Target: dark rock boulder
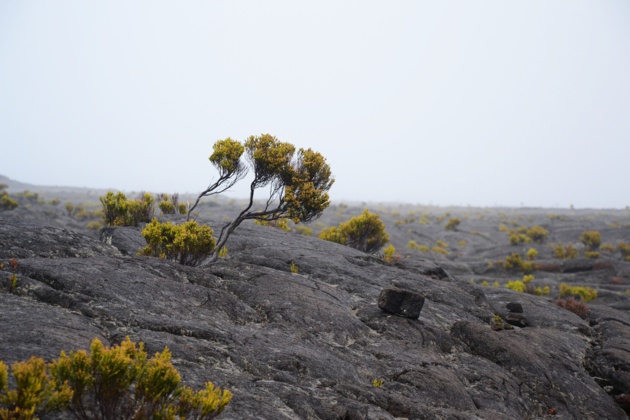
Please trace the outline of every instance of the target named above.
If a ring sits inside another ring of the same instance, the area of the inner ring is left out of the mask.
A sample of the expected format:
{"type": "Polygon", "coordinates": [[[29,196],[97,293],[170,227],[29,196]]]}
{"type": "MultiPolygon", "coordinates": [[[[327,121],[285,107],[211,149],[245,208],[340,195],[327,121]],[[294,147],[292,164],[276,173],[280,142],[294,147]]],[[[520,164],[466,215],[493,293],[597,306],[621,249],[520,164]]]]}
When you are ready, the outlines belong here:
{"type": "Polygon", "coordinates": [[[418,319],[424,303],[425,297],[418,293],[394,288],[386,288],[381,291],[378,300],[378,304],[379,308],[386,312],[396,315],[406,317],[412,319],[418,319]]]}

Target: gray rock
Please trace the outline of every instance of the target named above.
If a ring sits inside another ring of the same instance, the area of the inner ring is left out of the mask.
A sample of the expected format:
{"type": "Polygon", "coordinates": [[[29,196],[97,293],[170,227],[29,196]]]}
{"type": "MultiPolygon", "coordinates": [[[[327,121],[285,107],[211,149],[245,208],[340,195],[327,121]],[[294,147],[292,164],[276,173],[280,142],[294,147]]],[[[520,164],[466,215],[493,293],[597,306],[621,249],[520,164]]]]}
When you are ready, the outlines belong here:
{"type": "Polygon", "coordinates": [[[144,343],[149,355],[168,346],[185,385],[200,388],[207,379],[236,395],[221,419],[356,419],[437,418],[470,419],[545,418],[548,409],[558,409],[557,419],[623,419],[628,418],[601,385],[617,392],[626,388],[627,362],[623,350],[630,339],[627,312],[592,306],[592,325],[543,297],[521,294],[502,288],[480,288],[437,269],[436,263],[411,260],[395,267],[350,248],[247,223],[238,228],[228,243],[229,257],[207,267],[187,267],[155,258],[134,256],[140,236],[137,228],[118,228],[111,232],[111,245],[68,230],[0,217],[0,263],[14,257],[19,258],[18,287],[13,295],[0,286],[0,358],[8,363],[35,355],[51,361],[62,350],[87,349],[91,339],[98,338],[109,346],[127,337],[144,343]],[[424,300],[423,316],[417,320],[386,314],[375,305],[382,289],[391,289],[422,290],[424,300]],[[505,305],[516,298],[528,307],[529,328],[494,331],[489,326],[494,314],[509,315],[505,305]],[[288,272],[292,262],[299,267],[299,275],[288,272]],[[384,381],[380,388],[372,384],[374,378],[384,381]]]}
{"type": "Polygon", "coordinates": [[[425,297],[418,293],[394,288],[386,288],[381,291],[378,300],[378,304],[379,308],[386,312],[396,315],[406,317],[412,319],[418,319],[424,303],[425,297]]]}
{"type": "Polygon", "coordinates": [[[507,304],[506,307],[510,312],[517,313],[523,313],[523,309],[521,304],[517,302],[511,302],[507,304]]]}

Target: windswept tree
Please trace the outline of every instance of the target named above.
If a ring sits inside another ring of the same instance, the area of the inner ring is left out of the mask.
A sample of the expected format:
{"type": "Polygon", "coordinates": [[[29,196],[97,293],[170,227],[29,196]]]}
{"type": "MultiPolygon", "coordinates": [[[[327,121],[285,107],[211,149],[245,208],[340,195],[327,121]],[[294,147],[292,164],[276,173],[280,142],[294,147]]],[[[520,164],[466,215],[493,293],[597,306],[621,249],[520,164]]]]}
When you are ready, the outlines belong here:
{"type": "Polygon", "coordinates": [[[311,221],[319,217],[330,204],[328,192],[334,181],[329,165],[321,154],[310,149],[297,149],[292,144],[280,141],[269,133],[258,136],[250,136],[243,144],[230,138],[216,142],[209,160],[219,173],[218,179],[202,192],[188,212],[188,219],[202,198],[224,192],[233,186],[251,170],[254,177],[250,185],[250,191],[248,204],[235,219],[223,226],[217,239],[215,250],[209,262],[216,261],[219,252],[225,245],[232,232],[244,221],[249,219],[271,221],[289,217],[296,223],[311,221]],[[269,186],[269,195],[261,206],[255,205],[255,190],[269,186]]]}

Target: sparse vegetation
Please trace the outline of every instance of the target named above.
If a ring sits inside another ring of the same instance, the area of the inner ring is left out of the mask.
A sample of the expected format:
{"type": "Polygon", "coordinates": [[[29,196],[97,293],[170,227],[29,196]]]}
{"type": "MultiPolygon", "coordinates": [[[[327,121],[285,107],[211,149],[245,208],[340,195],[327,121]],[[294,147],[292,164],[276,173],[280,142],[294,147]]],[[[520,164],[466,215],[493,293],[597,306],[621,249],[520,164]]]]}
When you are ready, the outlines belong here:
{"type": "MultiPolygon", "coordinates": [[[[216,240],[213,236],[213,230],[208,226],[199,224],[195,221],[188,221],[180,225],[175,225],[170,222],[162,223],[155,218],[141,231],[143,236],[147,242],[147,246],[139,250],[138,255],[154,256],[155,257],[176,261],[183,265],[189,265],[193,266],[198,265],[215,251],[216,240]]],[[[217,257],[220,250],[217,250],[217,257]]]]}
{"type": "Polygon", "coordinates": [[[255,174],[250,186],[250,192],[248,204],[233,220],[222,227],[217,240],[217,248],[211,260],[216,261],[218,250],[223,247],[234,230],[245,220],[264,220],[268,222],[289,217],[294,223],[307,222],[318,218],[330,203],[327,192],[334,182],[330,168],[322,155],[310,149],[296,149],[292,144],[283,142],[268,134],[257,136],[250,136],[243,144],[230,138],[215,142],[209,161],[219,172],[219,178],[200,193],[196,201],[188,212],[188,219],[202,198],[220,193],[227,190],[244,177],[250,167],[255,174]],[[270,194],[263,209],[253,210],[255,190],[270,185],[270,194]],[[246,154],[245,162],[240,158],[246,154]]]}
{"type": "Polygon", "coordinates": [[[596,231],[586,231],[582,233],[579,239],[585,246],[589,251],[596,251],[600,247],[601,243],[601,236],[600,232],[596,231]]]}
{"type": "Polygon", "coordinates": [[[366,209],[361,215],[352,218],[346,222],[340,224],[339,227],[330,227],[325,229],[320,233],[319,238],[349,246],[367,253],[374,253],[381,249],[389,240],[389,236],[385,230],[385,227],[377,214],[372,214],[366,209]]]}
{"type": "Polygon", "coordinates": [[[526,256],[527,260],[532,261],[536,259],[538,255],[538,251],[536,249],[532,248],[531,248],[526,252],[526,256]]]}
{"type": "Polygon", "coordinates": [[[19,206],[19,202],[10,197],[8,193],[5,189],[9,187],[5,184],[0,184],[0,210],[12,210],[19,206]]]}
{"type": "Polygon", "coordinates": [[[458,218],[452,218],[446,223],[445,228],[447,230],[455,231],[460,224],[461,224],[461,220],[458,218]]]}
{"type": "Polygon", "coordinates": [[[586,318],[586,317],[590,311],[590,309],[586,303],[581,300],[577,300],[572,297],[569,297],[564,299],[560,298],[556,299],[555,302],[558,306],[562,307],[574,313],[582,318],[586,318]]]}
{"type": "Polygon", "coordinates": [[[181,377],[170,362],[171,354],[167,347],[149,360],[142,344],[137,345],[127,337],[119,346],[105,347],[97,338],[92,341],[89,354],[82,350],[68,353],[62,352],[59,358],[47,364],[40,358],[33,357],[25,362],[17,362],[12,365],[11,373],[15,380],[12,390],[8,378],[9,368],[0,360],[0,418],[5,419],[34,419],[49,413],[57,411],[68,413],[81,420],[94,419],[108,420],[128,418],[183,418],[212,419],[219,415],[231,401],[232,395],[229,391],[214,387],[211,382],[207,382],[205,389],[196,392],[181,384],[181,377]]]}
{"type": "MultiPolygon", "coordinates": [[[[150,221],[153,216],[155,209],[155,204],[153,196],[148,193],[142,193],[138,199],[134,200],[128,200],[124,193],[120,192],[116,193],[112,191],[108,191],[105,196],[98,198],[103,206],[103,211],[102,216],[104,224],[108,226],[138,226],[139,223],[145,223],[150,221]]],[[[66,205],[67,210],[71,213],[68,205],[66,205]]]]}
{"type": "Polygon", "coordinates": [[[578,255],[578,250],[571,244],[564,245],[561,243],[556,244],[552,244],[553,248],[553,251],[555,258],[562,259],[575,259],[578,255]]]}
{"type": "Polygon", "coordinates": [[[283,218],[267,220],[266,217],[262,219],[256,219],[255,224],[263,226],[273,227],[287,232],[291,231],[291,227],[289,225],[289,221],[287,218],[283,218]]]}
{"type": "Polygon", "coordinates": [[[587,302],[593,300],[597,297],[597,290],[591,288],[586,286],[572,286],[562,282],[559,286],[559,293],[561,297],[568,296],[578,296],[582,301],[587,302]]]}

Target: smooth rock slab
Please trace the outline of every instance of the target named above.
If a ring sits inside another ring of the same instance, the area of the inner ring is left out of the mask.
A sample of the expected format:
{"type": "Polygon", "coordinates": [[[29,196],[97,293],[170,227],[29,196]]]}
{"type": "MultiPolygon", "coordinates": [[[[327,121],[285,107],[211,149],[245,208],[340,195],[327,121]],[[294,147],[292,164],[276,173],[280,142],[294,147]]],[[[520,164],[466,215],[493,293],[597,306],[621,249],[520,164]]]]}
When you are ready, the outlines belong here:
{"type": "Polygon", "coordinates": [[[378,303],[379,308],[386,312],[396,315],[413,319],[418,319],[424,303],[425,299],[421,294],[415,292],[394,288],[387,288],[382,290],[379,296],[378,303]]]}

